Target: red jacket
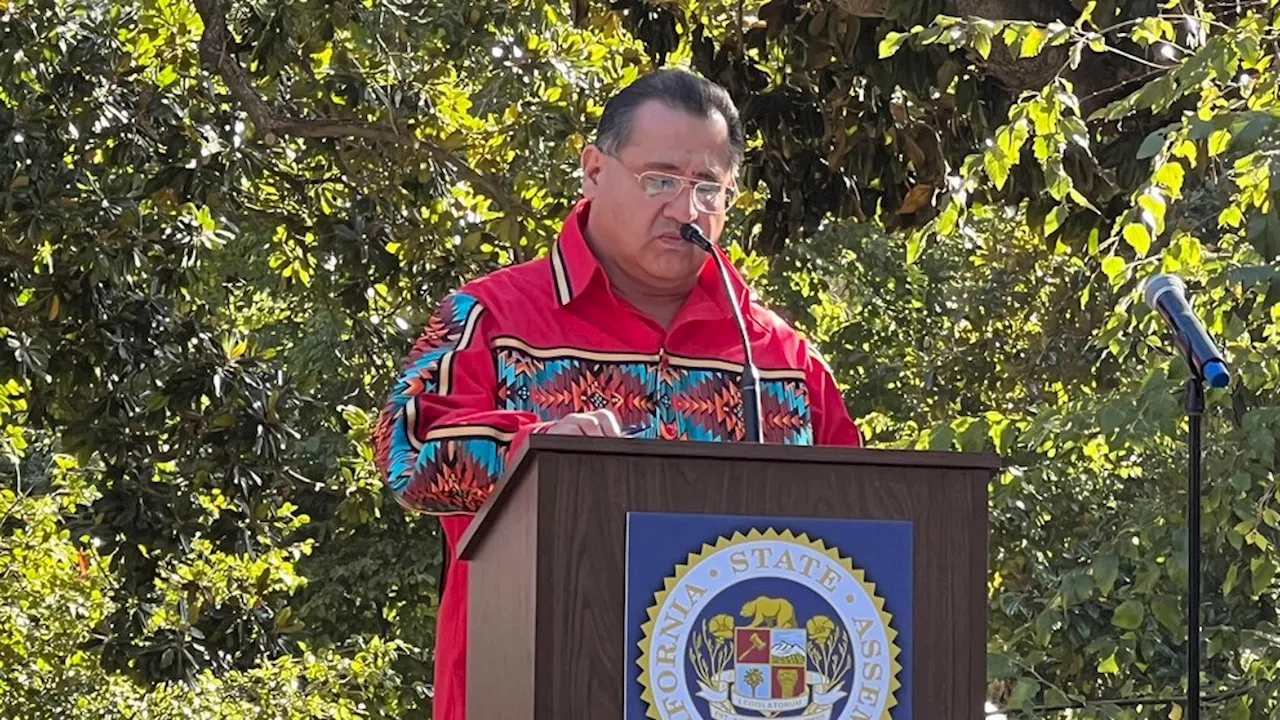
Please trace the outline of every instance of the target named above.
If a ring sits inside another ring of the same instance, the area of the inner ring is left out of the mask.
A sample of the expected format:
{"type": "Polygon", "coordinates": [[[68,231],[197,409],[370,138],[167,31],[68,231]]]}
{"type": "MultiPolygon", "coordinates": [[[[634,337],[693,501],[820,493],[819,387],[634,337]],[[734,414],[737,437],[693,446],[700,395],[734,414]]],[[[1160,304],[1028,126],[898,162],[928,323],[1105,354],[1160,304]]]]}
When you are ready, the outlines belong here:
{"type": "MultiPolygon", "coordinates": [[[[738,441],[743,433],[738,383],[744,357],[718,272],[710,260],[668,330],[613,295],[608,279],[582,236],[590,201],[583,200],[569,214],[558,241],[546,257],[504,269],[466,284],[443,301],[413,348],[379,418],[374,438],[377,463],[395,497],[408,509],[440,515],[450,559],[473,514],[503,471],[507,457],[525,436],[570,413],[610,407],[624,426],[643,426],[645,437],[697,441],[738,441]]],[[[860,437],[828,369],[809,343],[762,305],[734,271],[735,301],[741,303],[761,381],[762,424],[766,442],[859,446],[860,437]]],[[[464,720],[467,565],[463,562],[449,562],[438,615],[434,720],[464,720]]]]}

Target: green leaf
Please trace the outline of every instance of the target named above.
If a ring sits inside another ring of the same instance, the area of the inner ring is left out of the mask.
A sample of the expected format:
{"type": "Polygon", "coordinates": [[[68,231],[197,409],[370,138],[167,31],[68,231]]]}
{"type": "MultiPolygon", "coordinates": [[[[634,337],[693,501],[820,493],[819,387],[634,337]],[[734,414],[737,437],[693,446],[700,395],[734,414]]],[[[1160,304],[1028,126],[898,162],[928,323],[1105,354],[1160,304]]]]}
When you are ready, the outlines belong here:
{"type": "Polygon", "coordinates": [[[1001,36],[1005,45],[1012,49],[1020,36],[1022,32],[1019,27],[1019,23],[1015,22],[1010,22],[1005,24],[1005,28],[1001,36]]]}
{"type": "Polygon", "coordinates": [[[1148,191],[1141,194],[1138,199],[1138,206],[1150,213],[1157,223],[1157,229],[1161,225],[1166,214],[1167,204],[1158,192],[1152,192],[1148,191]]]}
{"type": "Polygon", "coordinates": [[[975,49],[983,59],[988,59],[992,48],[992,36],[980,30],[975,35],[973,39],[973,45],[975,49]]]}
{"type": "Polygon", "coordinates": [[[1244,223],[1244,216],[1239,206],[1235,204],[1231,204],[1222,210],[1218,217],[1218,221],[1219,227],[1233,229],[1240,228],[1244,223]]]}
{"type": "Polygon", "coordinates": [[[989,653],[987,656],[987,678],[989,682],[1010,677],[1016,672],[1016,669],[1006,655],[1002,653],[989,653]]]}
{"type": "Polygon", "coordinates": [[[933,450],[951,450],[956,434],[953,428],[948,425],[944,425],[935,429],[929,436],[928,449],[933,450]]]}
{"type": "Polygon", "coordinates": [[[1277,569],[1276,564],[1266,557],[1257,557],[1252,560],[1250,564],[1252,583],[1252,596],[1259,596],[1269,588],[1276,575],[1277,569]]]}
{"type": "Polygon", "coordinates": [[[1040,684],[1035,679],[1027,677],[1022,677],[1016,683],[1007,705],[1011,708],[1021,708],[1025,707],[1031,703],[1039,692],[1040,684]]]}
{"type": "Polygon", "coordinates": [[[1104,259],[1101,266],[1104,273],[1114,284],[1117,279],[1126,269],[1126,264],[1124,260],[1117,256],[1111,255],[1104,259]]]}
{"type": "Polygon", "coordinates": [[[996,146],[983,154],[983,162],[988,176],[993,182],[997,190],[1002,190],[1008,178],[1011,164],[1008,157],[996,146]]]}
{"type": "MultiPolygon", "coordinates": [[[[1037,161],[1043,165],[1048,163],[1053,155],[1055,149],[1048,136],[1044,135],[1038,135],[1033,142],[1033,151],[1037,161]]],[[[1043,112],[1037,113],[1030,113],[1033,117],[1037,118],[1037,122],[1048,122],[1047,116],[1043,112]]]]}
{"type": "Polygon", "coordinates": [[[1062,223],[1068,215],[1068,211],[1065,205],[1058,205],[1049,213],[1045,220],[1044,229],[1046,236],[1051,236],[1060,228],[1062,223]]]}
{"type": "Polygon", "coordinates": [[[1039,54],[1048,39],[1048,35],[1047,31],[1037,26],[1029,26],[1023,36],[1019,52],[1019,56],[1023,58],[1035,56],[1039,54]]]}
{"type": "MultiPolygon", "coordinates": [[[[1042,137],[1036,138],[1047,143],[1055,136],[1061,134],[1058,125],[1061,119],[1061,103],[1057,94],[1046,97],[1042,96],[1035,102],[1028,106],[1028,115],[1034,124],[1035,132],[1042,137]]],[[[1049,155],[1038,155],[1038,158],[1043,162],[1049,155]]],[[[1058,146],[1054,142],[1053,150],[1058,146]]]]}
{"type": "Polygon", "coordinates": [[[157,75],[157,83],[161,88],[165,88],[174,83],[179,77],[178,73],[174,67],[170,65],[166,65],[157,75]]]}
{"type": "Polygon", "coordinates": [[[1090,598],[1095,584],[1094,580],[1090,575],[1083,572],[1073,572],[1068,574],[1063,578],[1061,591],[1068,606],[1080,603],[1090,598]]]}
{"type": "Polygon", "coordinates": [[[1185,158],[1193,168],[1196,164],[1198,151],[1196,143],[1189,139],[1184,139],[1177,143],[1173,149],[1173,156],[1178,157],[1185,158]]]}
{"type": "Polygon", "coordinates": [[[1184,623],[1178,602],[1172,597],[1168,595],[1158,595],[1153,599],[1151,607],[1152,613],[1160,624],[1164,626],[1169,632],[1179,637],[1184,628],[1184,623]]]}
{"type": "MultiPolygon", "coordinates": [[[[939,217],[937,228],[939,234],[945,236],[953,232],[960,218],[960,203],[955,200],[951,200],[946,206],[939,217]]],[[[910,258],[907,264],[913,264],[915,259],[916,255],[911,255],[910,250],[912,242],[916,244],[915,250],[918,256],[919,244],[919,239],[909,238],[908,245],[910,258]]]]}
{"type": "Polygon", "coordinates": [[[1125,240],[1136,252],[1140,258],[1144,256],[1149,252],[1151,242],[1151,236],[1146,226],[1140,223],[1129,223],[1124,228],[1122,233],[1125,240]]]}
{"type": "Polygon", "coordinates": [[[1120,669],[1113,651],[1107,658],[1098,663],[1097,668],[1098,672],[1105,674],[1118,674],[1120,669]]]}
{"type": "Polygon", "coordinates": [[[1073,183],[1070,176],[1063,170],[1060,158],[1055,157],[1046,162],[1044,167],[1048,184],[1047,188],[1050,194],[1055,200],[1062,201],[1067,197],[1069,192],[1073,189],[1073,183]]]}
{"type": "Polygon", "coordinates": [[[1075,24],[1075,28],[1082,28],[1086,25],[1094,25],[1093,14],[1097,7],[1097,0],[1088,0],[1085,6],[1075,24]]]}
{"type": "Polygon", "coordinates": [[[906,257],[906,263],[910,265],[914,264],[919,257],[922,250],[923,238],[921,233],[911,233],[907,240],[906,257]]]}
{"type": "Polygon", "coordinates": [[[330,64],[334,49],[332,45],[327,45],[319,51],[311,54],[312,63],[313,69],[318,70],[326,69],[330,64]]]}
{"type": "Polygon", "coordinates": [[[1133,40],[1144,47],[1161,41],[1163,35],[1162,31],[1161,18],[1155,17],[1145,17],[1137,24],[1132,28],[1130,35],[1133,40]]]}
{"type": "Polygon", "coordinates": [[[1168,195],[1173,199],[1180,197],[1185,172],[1180,162],[1170,161],[1161,166],[1156,172],[1152,179],[1166,189],[1168,195]]]}
{"type": "Polygon", "coordinates": [[[1223,716],[1224,720],[1249,720],[1253,715],[1251,711],[1248,698],[1242,697],[1236,697],[1229,700],[1225,707],[1223,716]]]}
{"type": "MultiPolygon", "coordinates": [[[[1232,269],[1229,274],[1231,281],[1239,283],[1247,287],[1268,283],[1280,278],[1280,268],[1269,265],[1250,265],[1232,269]]],[[[1242,474],[1232,477],[1233,483],[1238,478],[1243,478],[1244,487],[1237,486],[1242,492],[1248,489],[1252,478],[1247,474],[1242,474]]]]}
{"type": "Polygon", "coordinates": [[[1083,58],[1083,45],[1078,43],[1072,43],[1069,49],[1068,61],[1068,65],[1071,70],[1077,70],[1083,58]]]}
{"type": "Polygon", "coordinates": [[[1118,574],[1119,564],[1118,556],[1110,551],[1096,554],[1093,558],[1091,570],[1094,579],[1104,596],[1109,595],[1111,592],[1118,574]]]}
{"type": "MultiPolygon", "coordinates": [[[[1101,214],[1097,208],[1073,186],[1068,192],[1068,196],[1075,202],[1082,207],[1090,210],[1096,214],[1101,214]]],[[[1090,248],[1090,254],[1096,254],[1096,244],[1090,248]]]]}
{"type": "Polygon", "coordinates": [[[1030,131],[1027,120],[1019,117],[1019,119],[1001,128],[996,134],[996,144],[999,149],[1011,162],[1016,163],[1021,153],[1030,131]]]}
{"type": "Polygon", "coordinates": [[[1154,156],[1160,152],[1164,145],[1168,128],[1164,128],[1148,134],[1142,143],[1137,153],[1137,159],[1146,159],[1154,156]]]}
{"type": "Polygon", "coordinates": [[[1273,528],[1280,527],[1280,514],[1270,508],[1268,508],[1263,511],[1263,522],[1268,526],[1273,528]]]}
{"type": "Polygon", "coordinates": [[[1208,143],[1208,153],[1210,157],[1215,157],[1226,151],[1230,143],[1231,137],[1231,132],[1225,128],[1214,131],[1210,136],[1208,143]]]}
{"type": "Polygon", "coordinates": [[[905,33],[890,31],[881,41],[878,48],[879,58],[883,59],[893,56],[898,50],[909,36],[909,33],[905,33]]]}
{"type": "Polygon", "coordinates": [[[1142,603],[1136,600],[1131,599],[1124,602],[1115,609],[1112,620],[1112,624],[1122,629],[1133,630],[1141,626],[1145,613],[1145,609],[1142,603]]]}

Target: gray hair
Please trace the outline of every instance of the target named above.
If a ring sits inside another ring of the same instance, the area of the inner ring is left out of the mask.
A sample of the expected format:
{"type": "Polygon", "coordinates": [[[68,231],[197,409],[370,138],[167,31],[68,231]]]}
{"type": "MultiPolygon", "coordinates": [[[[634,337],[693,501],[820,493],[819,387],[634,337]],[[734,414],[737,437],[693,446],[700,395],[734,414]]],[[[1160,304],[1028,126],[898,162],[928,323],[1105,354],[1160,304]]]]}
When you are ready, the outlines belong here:
{"type": "Polygon", "coordinates": [[[744,150],[744,132],[738,111],[729,94],[723,87],[682,69],[664,69],[644,75],[612,97],[605,105],[597,130],[595,145],[604,153],[616,156],[628,142],[635,110],[647,101],[658,100],[675,110],[681,110],[700,118],[711,118],[714,112],[720,114],[728,126],[731,169],[736,170],[742,162],[744,150]]]}

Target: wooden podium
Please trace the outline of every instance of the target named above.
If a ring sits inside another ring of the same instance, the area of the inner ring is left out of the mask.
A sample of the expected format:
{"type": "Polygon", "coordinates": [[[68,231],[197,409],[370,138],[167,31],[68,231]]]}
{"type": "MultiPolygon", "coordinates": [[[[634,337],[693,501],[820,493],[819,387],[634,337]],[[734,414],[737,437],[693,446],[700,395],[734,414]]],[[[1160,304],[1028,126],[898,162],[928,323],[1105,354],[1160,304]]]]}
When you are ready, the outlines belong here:
{"type": "MultiPolygon", "coordinates": [[[[624,718],[625,695],[637,669],[624,640],[628,514],[645,512],[909,521],[914,567],[908,572],[913,587],[911,669],[908,714],[924,720],[983,717],[986,663],[987,485],[1001,464],[994,454],[895,451],[866,449],[586,438],[537,435],[511,463],[506,477],[480,510],[460,544],[458,557],[470,562],[467,720],[612,720],[624,718]]],[[[687,709],[669,717],[698,719],[700,714],[687,709]]]]}

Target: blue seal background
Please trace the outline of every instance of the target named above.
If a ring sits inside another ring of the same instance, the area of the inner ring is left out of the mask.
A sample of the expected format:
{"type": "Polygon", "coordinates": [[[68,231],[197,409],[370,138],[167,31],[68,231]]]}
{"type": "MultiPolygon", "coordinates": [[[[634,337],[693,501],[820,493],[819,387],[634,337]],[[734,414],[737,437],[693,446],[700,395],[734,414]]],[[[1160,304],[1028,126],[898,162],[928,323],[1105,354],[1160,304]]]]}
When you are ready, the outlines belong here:
{"type": "MultiPolygon", "coordinates": [[[[796,611],[799,629],[803,631],[806,621],[815,615],[824,615],[839,623],[840,616],[835,607],[817,592],[796,582],[773,577],[757,577],[738,582],[715,596],[693,622],[695,627],[699,627],[712,616],[721,613],[732,615],[736,625],[746,625],[750,619],[741,617],[739,613],[743,603],[758,596],[783,597],[792,603],[796,611]]],[[[707,701],[696,696],[698,676],[691,663],[685,662],[685,681],[698,711],[709,717],[707,701]]],[[[834,718],[843,711],[850,698],[846,696],[833,705],[834,718]]],[[[855,657],[850,673],[860,668],[855,657]]],[[[851,648],[856,654],[856,641],[851,648]]],[[[815,669],[811,662],[806,669],[815,669]]]]}
{"type": "Polygon", "coordinates": [[[626,543],[625,720],[645,720],[647,708],[639,681],[639,643],[648,611],[665,580],[690,553],[700,552],[703,543],[712,544],[720,537],[731,537],[735,532],[764,531],[771,528],[780,533],[789,529],[794,535],[807,534],[811,540],[820,539],[853,561],[854,566],[865,571],[866,579],[875,584],[875,594],[885,600],[885,610],[892,615],[891,625],[897,632],[900,689],[896,693],[898,704],[890,711],[894,720],[912,720],[913,527],[909,521],[899,521],[628,512],[626,543]]]}

